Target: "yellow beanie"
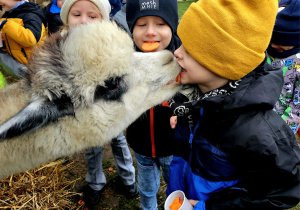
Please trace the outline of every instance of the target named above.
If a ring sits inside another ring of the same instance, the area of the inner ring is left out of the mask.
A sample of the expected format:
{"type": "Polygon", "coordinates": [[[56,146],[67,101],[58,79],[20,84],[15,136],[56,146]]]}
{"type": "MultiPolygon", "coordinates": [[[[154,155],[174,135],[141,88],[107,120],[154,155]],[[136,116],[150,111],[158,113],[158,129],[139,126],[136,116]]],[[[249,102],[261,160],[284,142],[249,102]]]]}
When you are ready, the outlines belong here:
{"type": "Polygon", "coordinates": [[[178,34],[187,52],[202,65],[219,76],[232,80],[237,80],[243,77],[256,68],[265,58],[265,51],[269,44],[278,9],[278,0],[200,0],[195,3],[192,3],[188,9],[184,14],[178,26],[178,34]]]}

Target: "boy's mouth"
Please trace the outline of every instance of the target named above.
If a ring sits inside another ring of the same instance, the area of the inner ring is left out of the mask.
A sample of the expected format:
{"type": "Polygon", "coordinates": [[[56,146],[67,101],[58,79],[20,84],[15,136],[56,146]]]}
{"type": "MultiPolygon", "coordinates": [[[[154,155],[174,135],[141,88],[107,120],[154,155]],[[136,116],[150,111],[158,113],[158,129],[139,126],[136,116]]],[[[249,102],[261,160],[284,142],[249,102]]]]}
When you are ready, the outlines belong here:
{"type": "Polygon", "coordinates": [[[181,77],[187,73],[186,69],[185,69],[181,67],[181,70],[178,76],[180,78],[179,81],[181,81],[181,77]]]}
{"type": "Polygon", "coordinates": [[[160,41],[144,41],[144,43],[156,43],[156,42],[160,43],[160,41]]]}
{"type": "Polygon", "coordinates": [[[142,45],[141,47],[144,52],[153,52],[157,50],[159,48],[160,42],[156,41],[145,41],[142,45]]]}
{"type": "Polygon", "coordinates": [[[181,68],[180,74],[182,72],[187,72],[186,69],[181,66],[177,60],[177,63],[181,68]]]}
{"type": "Polygon", "coordinates": [[[182,67],[180,63],[181,63],[177,58],[177,63],[181,68],[180,74],[182,72],[188,72],[185,70],[186,69],[182,67]]]}
{"type": "Polygon", "coordinates": [[[182,66],[181,68],[181,72],[187,72],[182,66]]]}

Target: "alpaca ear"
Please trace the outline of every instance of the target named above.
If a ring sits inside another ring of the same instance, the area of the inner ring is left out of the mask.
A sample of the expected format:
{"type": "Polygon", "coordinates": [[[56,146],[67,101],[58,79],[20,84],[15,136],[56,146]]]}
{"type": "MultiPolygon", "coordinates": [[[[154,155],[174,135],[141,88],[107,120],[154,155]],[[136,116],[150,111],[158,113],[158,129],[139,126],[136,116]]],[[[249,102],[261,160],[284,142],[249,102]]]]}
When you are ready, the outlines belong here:
{"type": "Polygon", "coordinates": [[[9,119],[0,126],[0,142],[4,140],[4,139],[8,139],[19,136],[26,133],[36,130],[52,122],[57,122],[59,118],[66,116],[74,115],[74,110],[73,105],[70,98],[65,95],[59,98],[56,98],[50,102],[50,100],[40,99],[33,101],[22,110],[18,113],[9,119]]]}

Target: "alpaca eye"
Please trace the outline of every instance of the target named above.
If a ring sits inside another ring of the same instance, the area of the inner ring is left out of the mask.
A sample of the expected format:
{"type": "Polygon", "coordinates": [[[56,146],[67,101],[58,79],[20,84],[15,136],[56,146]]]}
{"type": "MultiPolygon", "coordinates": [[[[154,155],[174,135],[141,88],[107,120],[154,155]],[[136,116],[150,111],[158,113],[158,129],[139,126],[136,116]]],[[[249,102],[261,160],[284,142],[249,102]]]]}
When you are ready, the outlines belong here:
{"type": "Polygon", "coordinates": [[[126,85],[123,79],[123,77],[112,77],[114,78],[110,78],[105,81],[105,85],[103,86],[97,86],[95,92],[94,96],[94,100],[100,99],[100,98],[108,100],[119,100],[121,97],[126,91],[127,90],[126,85]]]}
{"type": "Polygon", "coordinates": [[[105,86],[106,86],[108,90],[112,91],[118,88],[119,87],[119,83],[121,78],[120,77],[116,77],[114,78],[110,78],[109,80],[105,81],[105,86]]]}

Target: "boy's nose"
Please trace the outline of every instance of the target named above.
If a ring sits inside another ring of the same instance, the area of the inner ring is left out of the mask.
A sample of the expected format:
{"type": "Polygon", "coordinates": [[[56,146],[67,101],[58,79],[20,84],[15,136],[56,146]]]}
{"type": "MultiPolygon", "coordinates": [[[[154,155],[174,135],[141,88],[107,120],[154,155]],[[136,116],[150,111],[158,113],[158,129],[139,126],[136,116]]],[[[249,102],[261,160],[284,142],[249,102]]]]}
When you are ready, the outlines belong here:
{"type": "Polygon", "coordinates": [[[181,49],[182,45],[177,49],[175,50],[174,55],[176,58],[181,58],[181,49]]]}
{"type": "Polygon", "coordinates": [[[147,31],[147,35],[156,35],[156,32],[155,27],[151,26],[148,26],[147,31]]]}

